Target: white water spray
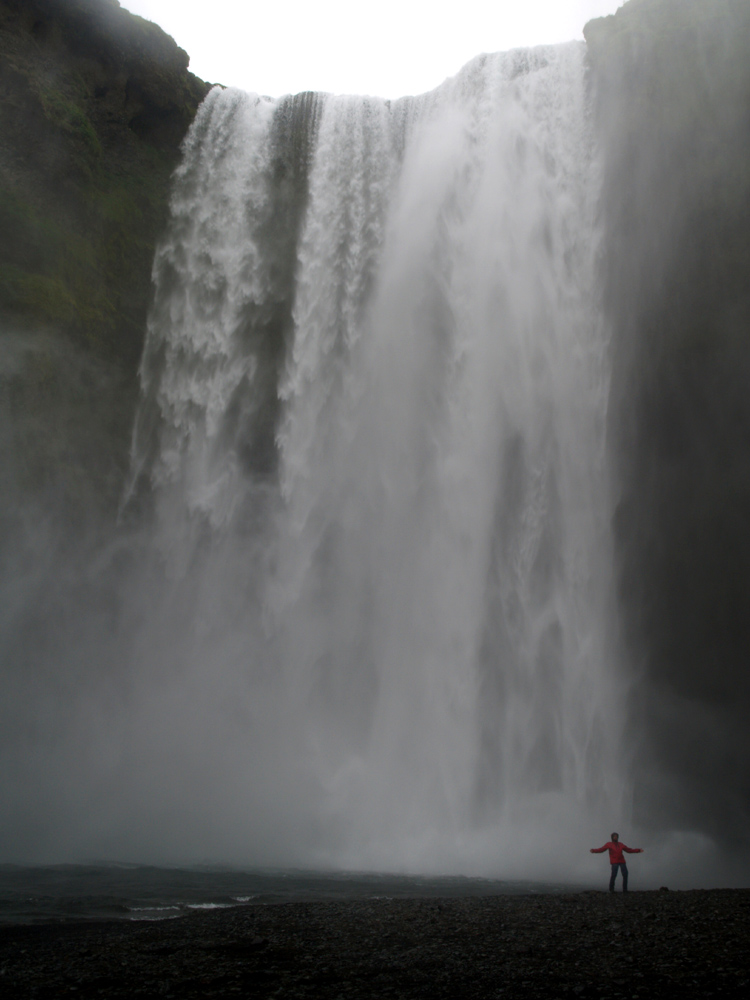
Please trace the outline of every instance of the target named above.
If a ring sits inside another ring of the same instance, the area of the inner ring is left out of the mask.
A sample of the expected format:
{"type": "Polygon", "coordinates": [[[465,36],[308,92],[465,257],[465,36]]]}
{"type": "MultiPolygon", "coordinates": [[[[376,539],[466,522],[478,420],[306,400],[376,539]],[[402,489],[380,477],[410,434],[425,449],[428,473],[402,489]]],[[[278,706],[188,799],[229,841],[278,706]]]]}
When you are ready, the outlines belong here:
{"type": "Polygon", "coordinates": [[[157,502],[158,545],[202,629],[181,651],[187,675],[219,685],[247,709],[232,733],[231,796],[246,803],[248,856],[260,813],[266,840],[285,845],[274,859],[355,867],[542,873],[532,853],[553,827],[579,851],[592,825],[623,818],[624,793],[605,444],[607,346],[595,288],[597,167],[588,121],[582,44],[480,57],[431,95],[392,103],[371,99],[322,97],[314,101],[293,287],[285,293],[274,270],[274,189],[283,183],[273,152],[281,105],[234,92],[212,91],[193,128],[176,182],[170,235],[156,256],[156,293],[144,363],[144,399],[135,438],[134,472],[149,470],[157,502]],[[276,456],[272,471],[254,465],[245,443],[269,417],[258,402],[269,379],[274,381],[276,456]],[[259,325],[286,293],[292,302],[280,367],[263,366],[259,325]]]}

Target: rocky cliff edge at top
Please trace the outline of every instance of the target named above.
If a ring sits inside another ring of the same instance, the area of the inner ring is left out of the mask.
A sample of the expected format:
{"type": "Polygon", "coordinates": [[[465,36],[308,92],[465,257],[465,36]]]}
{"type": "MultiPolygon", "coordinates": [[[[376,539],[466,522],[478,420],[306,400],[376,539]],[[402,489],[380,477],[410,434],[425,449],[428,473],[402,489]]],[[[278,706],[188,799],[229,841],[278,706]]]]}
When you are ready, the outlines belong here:
{"type": "Polygon", "coordinates": [[[56,63],[65,76],[77,75],[80,85],[79,96],[92,102],[88,110],[98,121],[94,124],[125,124],[140,137],[163,147],[175,147],[182,139],[207,88],[203,82],[188,72],[189,56],[160,27],[122,9],[116,0],[3,0],[2,5],[8,13],[4,27],[10,27],[21,42],[33,39],[37,55],[45,62],[48,69],[56,63]]]}

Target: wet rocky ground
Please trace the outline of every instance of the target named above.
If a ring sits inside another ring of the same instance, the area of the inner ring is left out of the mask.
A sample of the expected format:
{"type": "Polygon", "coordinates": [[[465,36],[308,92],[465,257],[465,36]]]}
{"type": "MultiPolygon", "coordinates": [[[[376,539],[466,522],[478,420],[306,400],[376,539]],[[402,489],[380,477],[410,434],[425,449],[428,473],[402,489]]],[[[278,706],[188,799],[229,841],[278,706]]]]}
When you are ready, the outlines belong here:
{"type": "Polygon", "coordinates": [[[119,922],[0,927],[0,994],[5,998],[241,997],[334,1000],[341,998],[557,998],[561,1000],[735,997],[750,997],[750,890],[658,891],[610,894],[601,892],[457,899],[375,900],[267,905],[198,913],[158,923],[119,922]]]}

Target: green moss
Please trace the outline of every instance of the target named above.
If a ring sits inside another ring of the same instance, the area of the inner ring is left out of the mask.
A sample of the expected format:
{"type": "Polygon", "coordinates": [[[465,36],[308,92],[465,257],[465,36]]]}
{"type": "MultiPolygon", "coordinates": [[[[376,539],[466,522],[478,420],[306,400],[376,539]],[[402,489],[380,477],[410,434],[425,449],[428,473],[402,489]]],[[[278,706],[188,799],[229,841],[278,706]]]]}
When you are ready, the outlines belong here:
{"type": "Polygon", "coordinates": [[[22,274],[15,280],[15,291],[19,307],[41,321],[64,325],[74,322],[77,314],[77,303],[62,280],[58,277],[34,274],[22,274]]]}
{"type": "Polygon", "coordinates": [[[69,134],[85,148],[87,152],[96,158],[100,157],[102,153],[102,147],[98,136],[94,127],[83,109],[76,103],[57,90],[45,87],[39,87],[39,94],[40,102],[46,116],[52,124],[57,126],[69,134]]]}
{"type": "Polygon", "coordinates": [[[138,227],[143,223],[143,209],[127,186],[120,184],[120,185],[96,192],[95,197],[98,211],[104,224],[108,226],[115,226],[122,230],[138,227]]]}
{"type": "MultiPolygon", "coordinates": [[[[164,204],[168,174],[162,169],[159,185],[153,181],[139,185],[136,178],[117,185],[104,173],[91,185],[84,226],[66,226],[22,200],[16,193],[0,189],[0,224],[4,224],[0,247],[0,301],[7,310],[30,323],[52,323],[111,358],[124,351],[121,335],[125,328],[130,343],[142,334],[150,286],[149,277],[154,248],[155,230],[153,205],[164,204]]],[[[132,358],[141,349],[139,340],[126,355],[132,358]]]]}
{"type": "Polygon", "coordinates": [[[32,496],[38,489],[60,498],[72,515],[102,504],[111,511],[117,504],[125,470],[137,388],[136,375],[145,333],[155,243],[166,222],[171,174],[179,157],[179,145],[208,87],[187,72],[188,58],[159,27],[132,15],[111,0],[0,0],[0,147],[0,321],[27,339],[22,368],[5,383],[19,476],[32,496]]]}
{"type": "Polygon", "coordinates": [[[65,244],[65,232],[45,212],[15,191],[0,185],[0,262],[11,262],[20,267],[44,271],[55,267],[54,263],[59,257],[65,244]]]}

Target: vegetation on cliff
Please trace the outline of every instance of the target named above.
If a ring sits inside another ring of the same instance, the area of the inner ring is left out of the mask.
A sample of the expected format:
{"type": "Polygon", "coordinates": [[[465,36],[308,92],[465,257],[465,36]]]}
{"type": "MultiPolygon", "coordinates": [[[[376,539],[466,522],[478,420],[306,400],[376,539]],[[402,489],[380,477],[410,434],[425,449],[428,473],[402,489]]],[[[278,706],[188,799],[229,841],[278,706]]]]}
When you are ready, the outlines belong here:
{"type": "Polygon", "coordinates": [[[159,27],[120,8],[118,0],[0,0],[0,320],[5,331],[14,331],[16,366],[2,380],[16,436],[14,449],[22,488],[37,490],[54,484],[76,506],[75,494],[91,492],[108,505],[120,489],[133,408],[137,367],[144,337],[154,245],[166,219],[170,178],[182,138],[209,86],[188,72],[188,56],[159,27]]]}

